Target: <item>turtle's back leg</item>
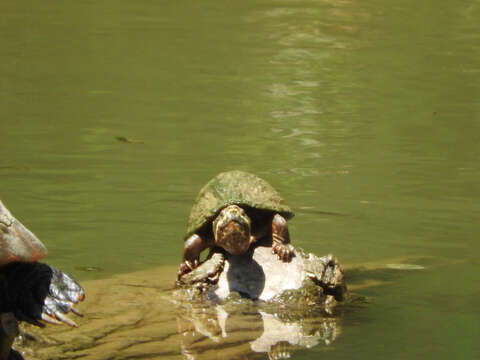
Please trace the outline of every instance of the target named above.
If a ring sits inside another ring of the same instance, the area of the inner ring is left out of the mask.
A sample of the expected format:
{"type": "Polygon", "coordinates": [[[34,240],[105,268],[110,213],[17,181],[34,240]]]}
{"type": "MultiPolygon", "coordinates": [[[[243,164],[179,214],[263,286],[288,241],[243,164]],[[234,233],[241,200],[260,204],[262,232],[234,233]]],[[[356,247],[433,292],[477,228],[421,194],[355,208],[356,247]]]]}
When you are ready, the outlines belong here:
{"type": "Polygon", "coordinates": [[[272,242],[273,240],[272,248],[272,252],[278,255],[281,260],[285,262],[289,262],[294,254],[294,249],[292,245],[290,245],[290,238],[286,219],[279,214],[275,214],[272,220],[272,242]]]}

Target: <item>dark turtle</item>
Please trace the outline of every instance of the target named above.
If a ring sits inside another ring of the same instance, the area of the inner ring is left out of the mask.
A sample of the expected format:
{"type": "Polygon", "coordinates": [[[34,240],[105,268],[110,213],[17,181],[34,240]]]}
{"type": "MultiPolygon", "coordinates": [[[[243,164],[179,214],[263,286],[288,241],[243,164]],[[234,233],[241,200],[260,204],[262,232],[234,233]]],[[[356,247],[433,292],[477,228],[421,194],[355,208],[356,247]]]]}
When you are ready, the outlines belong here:
{"type": "Polygon", "coordinates": [[[47,250],[40,240],[14,217],[0,200],[0,313],[13,313],[17,320],[27,321],[36,325],[43,326],[40,320],[55,324],[64,323],[73,326],[77,325],[64,314],[71,311],[79,315],[73,305],[84,299],[84,290],[74,279],[61,271],[37,261],[47,255],[47,250]]]}
{"type": "Polygon", "coordinates": [[[290,240],[286,221],[294,216],[292,210],[285,204],[283,199],[277,191],[266,181],[252,174],[237,170],[218,174],[201,189],[191,211],[186,231],[183,259],[179,267],[179,277],[198,266],[200,253],[207,248],[221,247],[230,254],[237,255],[244,254],[249,249],[251,244],[264,237],[270,237],[273,243],[272,250],[282,261],[289,262],[293,254],[293,247],[289,244],[290,240]]]}

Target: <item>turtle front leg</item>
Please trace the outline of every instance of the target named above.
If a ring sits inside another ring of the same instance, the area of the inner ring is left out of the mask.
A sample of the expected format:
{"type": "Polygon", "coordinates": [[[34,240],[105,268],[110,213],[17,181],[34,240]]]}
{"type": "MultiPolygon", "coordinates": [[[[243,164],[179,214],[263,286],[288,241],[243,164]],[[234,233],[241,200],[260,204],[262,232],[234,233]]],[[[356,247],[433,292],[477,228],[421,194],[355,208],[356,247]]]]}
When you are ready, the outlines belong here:
{"type": "Polygon", "coordinates": [[[185,241],[183,256],[182,262],[180,263],[177,277],[179,280],[181,276],[191,271],[199,265],[200,254],[203,250],[207,248],[207,242],[201,237],[197,234],[193,234],[188,238],[185,241]]]}
{"type": "Polygon", "coordinates": [[[273,218],[272,223],[272,237],[273,243],[272,248],[272,252],[278,255],[279,259],[280,259],[284,262],[289,262],[294,254],[294,249],[292,245],[290,245],[290,238],[286,219],[282,216],[280,214],[276,214],[273,218]]]}

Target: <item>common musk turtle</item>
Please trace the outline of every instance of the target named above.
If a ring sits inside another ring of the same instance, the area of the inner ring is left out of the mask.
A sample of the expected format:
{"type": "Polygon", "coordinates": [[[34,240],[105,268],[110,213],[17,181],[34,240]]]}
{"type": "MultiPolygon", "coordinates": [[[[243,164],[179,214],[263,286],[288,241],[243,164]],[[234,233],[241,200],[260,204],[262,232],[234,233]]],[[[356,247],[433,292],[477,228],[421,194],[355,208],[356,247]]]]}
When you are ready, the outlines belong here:
{"type": "Polygon", "coordinates": [[[246,253],[252,244],[258,240],[269,236],[272,241],[272,250],[283,262],[288,262],[294,254],[294,250],[290,243],[287,221],[295,215],[280,195],[269,183],[255,175],[237,170],[219,173],[201,189],[193,206],[189,218],[185,238],[183,258],[179,267],[178,278],[189,272],[198,266],[201,252],[206,249],[221,248],[233,255],[240,255],[246,253]]]}

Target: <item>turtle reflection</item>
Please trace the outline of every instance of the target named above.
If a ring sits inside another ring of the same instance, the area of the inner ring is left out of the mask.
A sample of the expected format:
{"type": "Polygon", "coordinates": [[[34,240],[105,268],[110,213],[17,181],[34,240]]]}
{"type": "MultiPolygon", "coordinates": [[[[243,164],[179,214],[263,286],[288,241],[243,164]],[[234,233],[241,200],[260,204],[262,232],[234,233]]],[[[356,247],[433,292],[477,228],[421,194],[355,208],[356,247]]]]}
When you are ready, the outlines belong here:
{"type": "Polygon", "coordinates": [[[210,359],[215,352],[221,349],[227,358],[232,358],[254,352],[259,353],[267,353],[271,359],[287,353],[290,355],[293,351],[323,345],[330,345],[342,333],[338,318],[319,314],[295,321],[282,319],[277,314],[259,310],[255,312],[240,313],[236,312],[230,313],[221,304],[207,309],[197,310],[178,316],[178,322],[182,353],[189,359],[210,359]]]}

